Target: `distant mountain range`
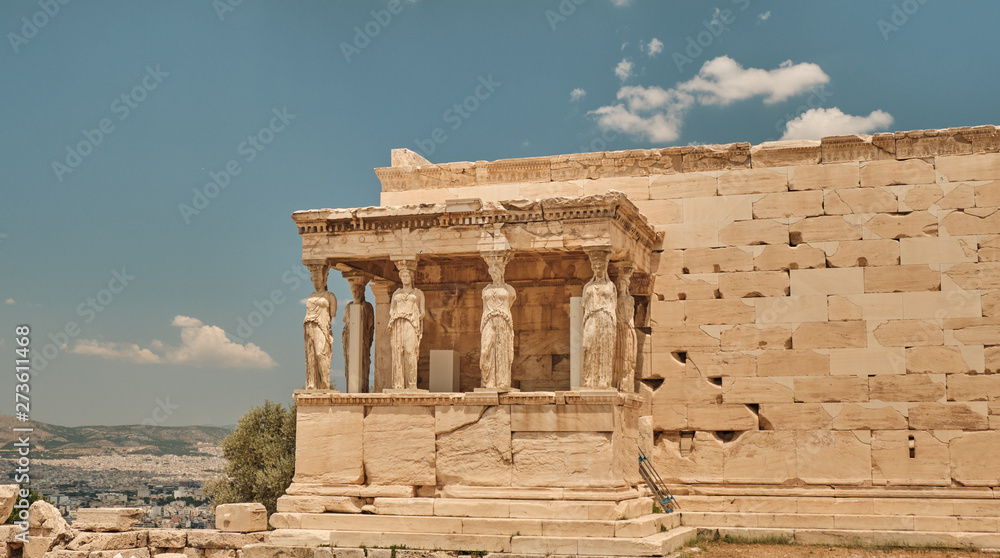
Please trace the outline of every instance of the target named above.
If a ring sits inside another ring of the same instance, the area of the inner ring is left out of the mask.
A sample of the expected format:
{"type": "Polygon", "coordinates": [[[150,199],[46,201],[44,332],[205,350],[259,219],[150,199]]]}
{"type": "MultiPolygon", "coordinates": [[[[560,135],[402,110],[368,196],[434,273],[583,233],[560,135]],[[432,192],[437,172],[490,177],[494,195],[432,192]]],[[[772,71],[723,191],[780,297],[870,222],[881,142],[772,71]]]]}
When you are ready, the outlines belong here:
{"type": "Polygon", "coordinates": [[[219,445],[233,430],[228,428],[209,426],[194,426],[172,427],[139,425],[66,427],[33,421],[20,423],[14,416],[0,415],[0,431],[5,432],[3,438],[8,440],[0,449],[0,458],[17,458],[17,449],[14,445],[17,441],[13,428],[30,427],[31,457],[41,459],[56,459],[113,453],[121,454],[176,455],[200,455],[199,447],[219,445]]]}

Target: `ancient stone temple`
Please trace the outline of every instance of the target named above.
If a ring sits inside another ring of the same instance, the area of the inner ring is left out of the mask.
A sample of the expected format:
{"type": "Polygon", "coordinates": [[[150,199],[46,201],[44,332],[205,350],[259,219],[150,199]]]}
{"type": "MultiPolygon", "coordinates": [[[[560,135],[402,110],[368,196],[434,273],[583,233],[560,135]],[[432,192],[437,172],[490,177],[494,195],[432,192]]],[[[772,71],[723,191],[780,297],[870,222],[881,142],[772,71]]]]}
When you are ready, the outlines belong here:
{"type": "Polygon", "coordinates": [[[295,479],[272,519],[273,541],[334,546],[383,545],[500,551],[531,554],[656,555],[671,549],[694,528],[725,528],[743,535],[782,534],[805,542],[839,537],[872,542],[899,540],[1000,547],[1000,247],[1000,134],[995,126],[796,141],[685,147],[434,165],[408,150],[393,150],[391,167],[375,170],[382,183],[381,207],[299,211],[293,215],[315,283],[304,322],[309,387],[294,394],[299,406],[295,479]],[[681,513],[654,513],[652,493],[638,473],[640,450],[678,496],[681,513]],[[343,332],[347,393],[328,389],[333,329],[343,332]],[[352,284],[353,302],[339,319],[326,280],[338,272],[352,284]]]}

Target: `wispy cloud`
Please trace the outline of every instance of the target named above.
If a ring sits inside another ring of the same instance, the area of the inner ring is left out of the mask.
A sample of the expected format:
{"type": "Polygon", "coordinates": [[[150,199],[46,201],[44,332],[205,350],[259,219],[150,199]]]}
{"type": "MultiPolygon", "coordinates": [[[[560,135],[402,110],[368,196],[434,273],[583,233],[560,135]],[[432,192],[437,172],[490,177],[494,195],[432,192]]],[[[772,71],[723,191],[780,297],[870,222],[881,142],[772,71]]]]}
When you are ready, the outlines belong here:
{"type": "Polygon", "coordinates": [[[13,305],[17,303],[16,302],[15,300],[11,298],[8,298],[5,300],[5,304],[9,305],[13,305]]]}
{"type": "Polygon", "coordinates": [[[770,10],[765,12],[760,14],[758,14],[757,18],[758,22],[762,22],[766,21],[770,18],[771,14],[770,10]]]}
{"type": "Polygon", "coordinates": [[[646,45],[645,50],[646,54],[650,57],[654,57],[663,51],[664,45],[659,39],[654,38],[646,45]]]}
{"type": "Polygon", "coordinates": [[[586,96],[586,91],[581,88],[576,88],[571,91],[570,96],[570,102],[574,102],[578,101],[582,99],[586,96]]]}
{"type": "Polygon", "coordinates": [[[787,123],[785,131],[780,140],[819,139],[826,136],[858,134],[864,134],[879,130],[885,130],[891,125],[894,119],[889,113],[878,109],[865,116],[858,116],[846,114],[836,107],[810,109],[787,123]]]}
{"type": "Polygon", "coordinates": [[[94,340],[79,340],[69,352],[139,364],[162,364],[167,363],[206,368],[236,368],[269,369],[278,365],[269,355],[253,343],[241,345],[229,339],[222,328],[203,324],[199,319],[177,315],[170,324],[181,329],[181,345],[168,345],[158,340],[153,340],[147,349],[136,344],[118,343],[105,343],[94,340]]]}
{"type": "MultiPolygon", "coordinates": [[[[600,107],[588,113],[596,117],[599,128],[647,138],[655,142],[670,142],[678,140],[685,115],[693,105],[724,106],[739,101],[761,96],[765,104],[774,104],[829,81],[829,77],[817,64],[784,62],[772,70],[745,68],[727,56],[721,56],[705,63],[696,76],[669,89],[656,86],[622,86],[617,93],[618,103],[600,107]]],[[[631,75],[631,63],[627,71],[631,75]]],[[[616,75],[621,76],[616,68],[616,75]]]]}
{"type": "Polygon", "coordinates": [[[623,82],[627,80],[631,76],[633,68],[633,63],[627,59],[623,59],[614,67],[614,74],[623,82]]]}

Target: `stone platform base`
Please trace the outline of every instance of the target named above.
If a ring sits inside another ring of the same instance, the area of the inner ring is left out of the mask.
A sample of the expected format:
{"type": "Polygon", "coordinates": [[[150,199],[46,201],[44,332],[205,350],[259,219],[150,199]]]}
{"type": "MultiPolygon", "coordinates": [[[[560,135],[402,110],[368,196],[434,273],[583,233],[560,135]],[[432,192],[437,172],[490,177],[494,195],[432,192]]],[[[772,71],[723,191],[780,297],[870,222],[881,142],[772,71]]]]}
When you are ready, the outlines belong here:
{"type": "Polygon", "coordinates": [[[320,558],[327,546],[338,549],[406,547],[412,549],[495,552],[543,555],[601,556],[661,556],[678,548],[695,536],[695,529],[680,527],[681,517],[677,514],[652,514],[629,520],[586,520],[531,518],[480,518],[393,516],[332,514],[301,514],[302,529],[279,528],[271,533],[268,544],[244,548],[244,558],[320,558]],[[288,548],[312,548],[301,556],[288,554],[288,548]]]}

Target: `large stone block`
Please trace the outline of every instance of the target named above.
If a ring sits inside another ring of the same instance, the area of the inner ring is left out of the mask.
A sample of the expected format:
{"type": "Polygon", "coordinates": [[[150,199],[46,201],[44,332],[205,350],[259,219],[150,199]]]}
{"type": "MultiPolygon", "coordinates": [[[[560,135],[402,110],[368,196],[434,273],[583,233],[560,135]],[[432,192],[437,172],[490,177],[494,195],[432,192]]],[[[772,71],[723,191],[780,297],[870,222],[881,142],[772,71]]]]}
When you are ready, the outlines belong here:
{"type": "Polygon", "coordinates": [[[187,546],[187,531],[176,529],[151,529],[148,533],[148,543],[150,547],[161,548],[181,548],[187,546]]]}
{"type": "Polygon", "coordinates": [[[969,210],[952,212],[942,218],[940,223],[942,231],[952,236],[977,235],[995,235],[1000,229],[1000,212],[992,208],[982,208],[982,212],[969,210]]]}
{"type": "Polygon", "coordinates": [[[796,470],[798,478],[807,484],[861,485],[871,481],[871,446],[852,432],[818,431],[799,431],[795,433],[796,449],[796,470]]]}
{"type": "Polygon", "coordinates": [[[859,162],[849,162],[848,163],[838,164],[807,165],[790,167],[788,170],[789,190],[821,190],[837,188],[851,188],[859,186],[859,162]]]}
{"type": "Polygon", "coordinates": [[[732,377],[739,376],[757,376],[757,357],[751,354],[746,354],[738,352],[687,352],[687,376],[706,378],[728,376],[732,377]]]}
{"type": "Polygon", "coordinates": [[[878,343],[884,346],[901,347],[906,347],[942,345],[944,340],[943,331],[937,324],[924,320],[894,320],[883,323],[875,328],[874,336],[878,343]]]}
{"type": "Polygon", "coordinates": [[[855,402],[868,400],[868,379],[855,376],[829,376],[827,377],[815,377],[795,378],[793,385],[795,402],[855,402]]]}
{"type": "Polygon", "coordinates": [[[517,432],[512,435],[513,459],[513,469],[512,484],[516,486],[535,487],[601,487],[622,484],[622,479],[613,478],[613,456],[612,433],[594,432],[517,432]]]}
{"type": "Polygon", "coordinates": [[[587,404],[577,405],[525,405],[511,407],[508,412],[510,416],[508,429],[517,432],[527,431],[546,432],[610,432],[615,430],[613,407],[609,405],[587,404]]]}
{"type": "Polygon", "coordinates": [[[864,269],[864,290],[869,293],[892,292],[937,291],[941,289],[941,273],[927,265],[901,265],[897,266],[869,267],[864,269]]]}
{"type": "Polygon", "coordinates": [[[771,297],[780,296],[785,296],[789,294],[789,277],[787,273],[779,271],[756,271],[743,273],[725,273],[719,276],[719,290],[723,298],[771,297]]]}
{"type": "Polygon", "coordinates": [[[717,431],[741,431],[758,429],[758,416],[745,405],[739,404],[728,404],[710,405],[696,404],[688,406],[687,410],[688,428],[692,430],[717,431]]]}
{"type": "Polygon", "coordinates": [[[768,350],[760,354],[757,359],[757,375],[762,377],[769,376],[827,376],[830,372],[830,356],[806,349],[789,349],[787,350],[768,350]]]}
{"type": "Polygon", "coordinates": [[[737,221],[724,226],[719,232],[719,241],[722,245],[731,246],[745,246],[765,244],[776,244],[780,245],[789,243],[788,225],[777,220],[756,219],[748,221],[737,221]]]}
{"type": "Polygon", "coordinates": [[[364,469],[362,459],[362,423],[364,416],[363,406],[344,407],[340,406],[299,406],[297,413],[295,482],[304,482],[328,484],[358,484],[364,480],[364,469]]]}
{"type": "Polygon", "coordinates": [[[830,375],[866,375],[891,374],[905,374],[905,363],[904,348],[869,347],[863,348],[829,349],[830,375]]]}
{"type": "Polygon", "coordinates": [[[824,192],[824,208],[827,215],[859,214],[866,214],[886,212],[896,212],[898,208],[898,201],[896,195],[887,188],[854,188],[846,189],[828,190],[824,192]]]}
{"type": "Polygon", "coordinates": [[[740,377],[723,377],[722,402],[729,404],[792,403],[794,400],[793,389],[778,379],[770,378],[740,377]]]}
{"type": "Polygon", "coordinates": [[[823,250],[807,245],[790,246],[782,244],[775,244],[759,247],[759,253],[755,249],[754,270],[787,270],[826,267],[826,256],[823,250]]]}
{"type": "Polygon", "coordinates": [[[859,294],[864,292],[864,270],[857,267],[847,267],[845,268],[811,269],[801,269],[789,271],[790,277],[790,294],[795,295],[859,294]]]}
{"type": "Polygon", "coordinates": [[[675,199],[713,196],[717,195],[718,176],[719,172],[715,171],[701,172],[655,175],[650,177],[649,191],[651,199],[675,199]]]}
{"type": "MultiPolygon", "coordinates": [[[[512,426],[511,409],[520,410],[542,408],[550,405],[502,406],[488,407],[477,421],[437,435],[436,450],[437,485],[459,484],[464,485],[509,486],[511,482],[512,462],[511,430],[512,426]]],[[[565,406],[565,408],[590,407],[585,405],[565,406]]]]}
{"type": "Polygon", "coordinates": [[[906,372],[911,373],[943,373],[947,374],[964,373],[975,370],[967,363],[960,348],[955,346],[919,346],[906,349],[906,372]]]}
{"type": "MultiPolygon", "coordinates": [[[[935,237],[938,232],[938,218],[934,215],[924,211],[916,211],[902,215],[886,214],[876,215],[867,221],[864,226],[866,233],[866,239],[870,238],[867,233],[870,232],[875,238],[890,239],[928,237],[935,237]]],[[[951,232],[953,235],[962,233],[951,232]]]]}
{"type": "Polygon", "coordinates": [[[977,401],[1000,400],[1000,374],[982,374],[978,375],[958,374],[949,374],[947,378],[947,393],[949,401],[977,401]]]}
{"type": "Polygon", "coordinates": [[[678,224],[683,223],[683,206],[680,201],[670,200],[647,200],[643,201],[636,201],[635,203],[640,212],[653,224],[678,224]]]}
{"type": "Polygon", "coordinates": [[[683,215],[685,223],[696,223],[707,222],[714,223],[747,220],[752,219],[751,200],[750,195],[735,195],[723,196],[716,196],[700,198],[687,198],[683,200],[683,215]]]}
{"type": "Polygon", "coordinates": [[[824,214],[822,191],[799,191],[791,192],[769,193],[753,203],[753,219],[771,219],[780,218],[818,216],[824,214]]]}
{"type": "Polygon", "coordinates": [[[654,431],[679,431],[687,429],[687,407],[685,403],[669,403],[651,406],[652,427],[654,431]]]}
{"type": "Polygon", "coordinates": [[[750,431],[741,433],[733,440],[724,445],[724,478],[726,483],[749,484],[781,484],[796,478],[796,441],[794,432],[766,431],[750,431]]]}
{"type": "Polygon", "coordinates": [[[832,425],[832,415],[819,403],[793,403],[789,404],[761,404],[759,411],[759,418],[761,426],[766,430],[829,430],[832,425]]]}
{"type": "Polygon", "coordinates": [[[753,254],[737,247],[728,247],[726,248],[694,248],[683,251],[684,272],[693,274],[744,271],[751,271],[753,267],[753,254]]]}
{"type": "Polygon", "coordinates": [[[949,486],[951,481],[948,444],[942,442],[927,432],[897,430],[899,431],[880,431],[872,432],[872,480],[875,485],[949,486]],[[913,446],[911,450],[911,439],[913,446]]]}
{"type": "Polygon", "coordinates": [[[144,546],[148,539],[144,536],[140,538],[140,532],[136,531],[130,531],[126,532],[109,532],[105,533],[85,532],[79,534],[66,545],[67,550],[84,551],[88,551],[109,550],[127,548],[135,548],[140,546],[144,546]]]}
{"type": "Polygon", "coordinates": [[[820,322],[804,323],[794,330],[792,344],[795,349],[862,348],[867,346],[867,330],[865,321],[839,321],[835,322],[820,322]]]}
{"type": "Polygon", "coordinates": [[[265,533],[241,533],[223,532],[205,529],[207,530],[191,530],[188,534],[188,546],[196,548],[207,549],[240,549],[251,544],[263,542],[265,533]]]}
{"type": "Polygon", "coordinates": [[[14,506],[19,498],[19,486],[16,484],[8,484],[6,485],[0,485],[0,517],[6,518],[10,516],[14,506]]]}
{"type": "Polygon", "coordinates": [[[363,457],[368,484],[436,485],[435,458],[435,424],[433,407],[396,406],[392,407],[372,407],[364,419],[363,430],[363,457]]]}
{"type": "Polygon", "coordinates": [[[963,289],[970,290],[993,290],[1000,289],[1000,262],[983,262],[981,263],[960,263],[948,269],[945,273],[963,289]]]}
{"type": "Polygon", "coordinates": [[[216,528],[221,531],[243,533],[267,530],[267,511],[263,504],[257,503],[240,503],[236,504],[224,504],[217,506],[215,511],[216,521],[216,528]]]}
{"type": "Polygon", "coordinates": [[[1000,431],[966,433],[959,437],[952,438],[949,443],[949,449],[951,464],[951,475],[954,481],[964,486],[995,486],[1000,485],[1000,431]]]}
{"type": "Polygon", "coordinates": [[[789,225],[790,241],[794,244],[835,241],[843,241],[860,240],[862,236],[862,226],[850,223],[843,216],[836,215],[832,216],[807,217],[789,225]]]}
{"type": "Polygon", "coordinates": [[[109,531],[126,531],[141,520],[143,513],[142,508],[79,508],[76,519],[72,524],[73,528],[79,530],[104,532],[109,531]]]}
{"type": "Polygon", "coordinates": [[[72,538],[73,531],[63,518],[60,511],[47,501],[43,500],[37,500],[28,507],[29,519],[29,536],[52,537],[58,542],[72,538]]]}
{"type": "Polygon", "coordinates": [[[781,326],[765,326],[746,324],[742,324],[723,331],[721,335],[721,349],[727,350],[786,349],[792,348],[792,331],[789,327],[781,326]]]}
{"type": "Polygon", "coordinates": [[[886,160],[865,162],[861,163],[860,176],[860,183],[863,187],[896,185],[897,184],[914,184],[935,183],[934,166],[920,159],[910,159],[908,160],[886,160]]]}
{"type": "Polygon", "coordinates": [[[891,266],[900,264],[900,246],[897,240],[862,240],[860,241],[845,241],[839,242],[836,251],[827,256],[827,264],[831,267],[856,267],[879,266],[891,266]]]}
{"type": "Polygon", "coordinates": [[[754,169],[743,169],[727,171],[723,171],[718,180],[718,195],[752,194],[756,193],[779,192],[787,191],[787,171],[782,168],[756,168],[754,169]]]}
{"type": "Polygon", "coordinates": [[[949,181],[982,180],[991,180],[1000,178],[1000,154],[994,153],[980,154],[935,157],[935,169],[949,181]]]}
{"type": "Polygon", "coordinates": [[[680,404],[712,404],[721,402],[722,392],[722,387],[704,378],[684,378],[662,383],[653,393],[652,404],[656,407],[680,404]]]}
{"type": "Polygon", "coordinates": [[[911,292],[899,294],[903,310],[902,315],[894,318],[887,315],[886,319],[896,319],[900,318],[913,319],[931,319],[977,317],[982,315],[980,292],[976,291],[951,291],[947,292],[911,292]]]}
{"type": "Polygon", "coordinates": [[[979,237],[979,246],[978,253],[979,261],[983,262],[992,261],[990,262],[1000,261],[1000,235],[995,236],[979,237]]]}
{"type": "Polygon", "coordinates": [[[986,430],[989,426],[986,410],[986,404],[945,403],[927,402],[911,406],[909,410],[909,428],[917,430],[986,430]],[[976,405],[980,410],[973,409],[971,405],[976,405]]]}
{"type": "Polygon", "coordinates": [[[978,259],[976,238],[942,237],[924,237],[922,238],[900,238],[899,245],[900,264],[905,265],[974,262],[978,259]]]}
{"type": "Polygon", "coordinates": [[[847,403],[834,405],[840,409],[834,412],[832,426],[834,430],[905,430],[908,426],[907,417],[897,408],[888,403],[875,402],[871,403],[847,403]]]}
{"type": "Polygon", "coordinates": [[[824,322],[828,320],[826,295],[813,295],[803,296],[796,296],[761,298],[754,299],[756,312],[754,321],[759,325],[783,324],[809,322],[824,322]]]}
{"type": "Polygon", "coordinates": [[[755,322],[755,306],[747,303],[740,299],[716,299],[712,300],[684,300],[685,323],[691,325],[732,324],[742,324],[755,322]]]}
{"type": "Polygon", "coordinates": [[[693,433],[665,432],[656,435],[652,458],[654,467],[664,480],[668,482],[693,483],[723,483],[723,461],[724,443],[712,433],[699,431],[693,433]]]}
{"type": "Polygon", "coordinates": [[[984,208],[996,207],[1000,206],[1000,181],[993,181],[989,182],[981,183],[976,184],[974,188],[975,204],[977,207],[984,208]]]}
{"type": "Polygon", "coordinates": [[[718,238],[719,222],[701,221],[697,222],[678,224],[656,225],[655,229],[663,234],[662,248],[666,250],[711,247],[721,246],[718,238]]]}
{"type": "Polygon", "coordinates": [[[913,375],[882,375],[869,378],[869,397],[871,401],[906,402],[929,402],[938,401],[945,397],[946,393],[945,375],[915,374],[913,375]]]}
{"type": "Polygon", "coordinates": [[[721,341],[696,325],[685,325],[681,326],[659,326],[652,329],[652,347],[654,366],[658,357],[657,353],[670,353],[680,351],[687,351],[708,348],[718,349],[721,341]]]}

